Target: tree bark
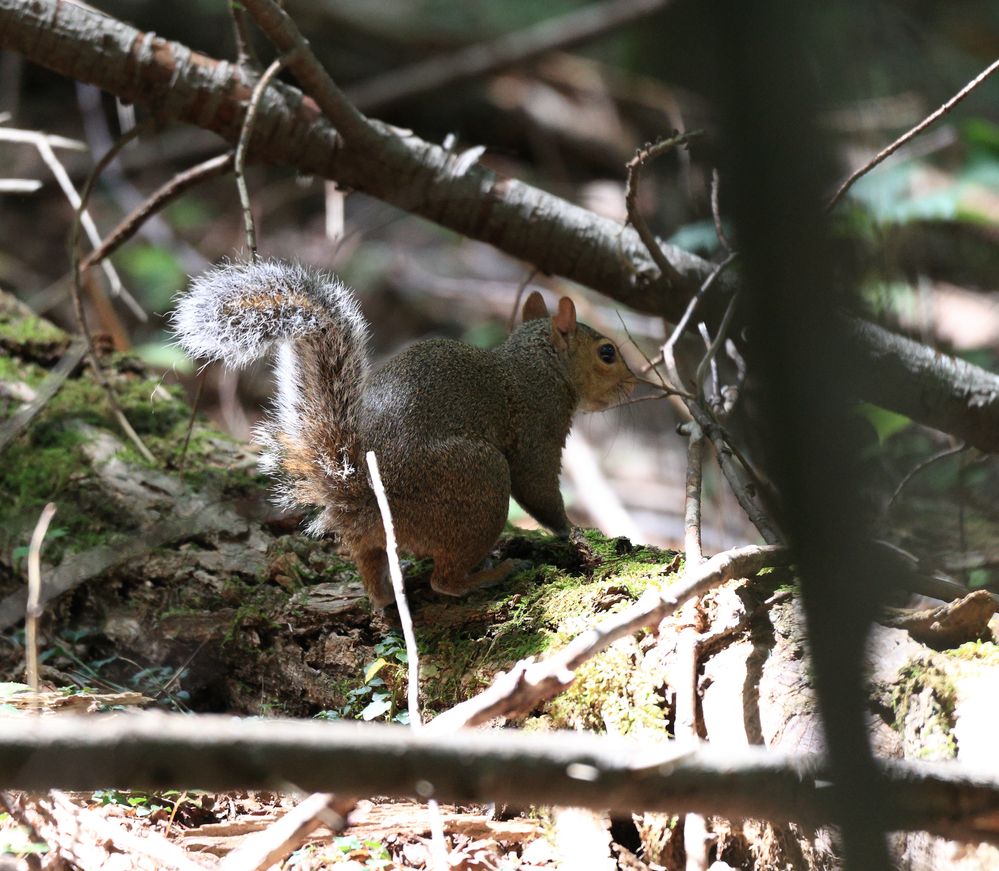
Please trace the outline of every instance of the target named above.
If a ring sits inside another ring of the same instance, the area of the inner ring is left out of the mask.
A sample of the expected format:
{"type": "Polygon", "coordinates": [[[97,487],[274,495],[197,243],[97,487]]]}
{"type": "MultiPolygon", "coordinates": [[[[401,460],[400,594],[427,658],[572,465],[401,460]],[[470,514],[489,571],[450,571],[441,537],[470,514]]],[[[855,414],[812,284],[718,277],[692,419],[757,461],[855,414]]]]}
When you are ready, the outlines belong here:
{"type": "MultiPolygon", "coordinates": [[[[459,802],[504,801],[519,805],[547,804],[626,812],[641,809],[711,813],[736,818],[751,817],[821,822],[827,818],[824,778],[829,775],[819,755],[791,756],[754,748],[732,752],[709,748],[660,747],[650,752],[645,742],[568,732],[544,734],[503,731],[467,731],[446,735],[430,735],[391,725],[143,713],[126,717],[64,716],[35,720],[29,730],[21,720],[0,720],[0,765],[5,787],[26,790],[60,787],[83,790],[117,785],[135,788],[199,787],[208,789],[267,788],[289,782],[308,790],[336,790],[346,794],[425,795],[427,783],[439,799],[459,802]]],[[[891,807],[886,812],[894,827],[985,840],[999,838],[999,782],[955,765],[946,768],[896,761],[879,764],[891,807]]]]}
{"type": "MultiPolygon", "coordinates": [[[[328,122],[310,97],[287,85],[274,82],[261,101],[251,144],[251,156],[333,180],[495,247],[544,271],[579,282],[635,309],[677,321],[694,290],[712,270],[712,264],[680,248],[662,243],[665,255],[685,282],[673,286],[659,273],[634,230],[516,180],[501,176],[475,160],[470,162],[416,136],[378,125],[386,134],[393,132],[392,148],[380,149],[346,142],[328,122]]],[[[88,8],[49,0],[0,0],[0,46],[61,74],[100,87],[125,101],[144,105],[152,112],[214,131],[229,143],[236,143],[253,83],[237,65],[209,57],[88,8]]],[[[859,395],[925,424],[957,435],[982,451],[999,451],[999,376],[940,354],[931,376],[887,331],[855,325],[850,333],[865,376],[852,385],[859,395]],[[974,397],[969,397],[967,379],[975,381],[974,397]],[[973,420],[968,422],[969,398],[973,420]]],[[[718,317],[739,280],[729,272],[705,304],[703,317],[718,317]]]]}

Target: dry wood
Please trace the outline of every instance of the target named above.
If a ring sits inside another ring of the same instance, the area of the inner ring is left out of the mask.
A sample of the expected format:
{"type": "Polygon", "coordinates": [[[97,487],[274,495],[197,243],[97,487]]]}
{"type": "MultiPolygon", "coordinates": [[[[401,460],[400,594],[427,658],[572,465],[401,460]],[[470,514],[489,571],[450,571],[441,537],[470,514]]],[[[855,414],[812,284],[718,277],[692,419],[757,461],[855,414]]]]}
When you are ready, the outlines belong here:
{"type": "Polygon", "coordinates": [[[24,797],[8,803],[15,815],[22,820],[66,862],[84,871],[102,871],[132,869],[136,871],[203,871],[205,866],[193,860],[184,849],[169,841],[154,830],[147,830],[141,835],[128,831],[104,816],[77,805],[64,793],[53,789],[45,796],[35,799],[24,797]]]}
{"type": "Polygon", "coordinates": [[[317,793],[310,796],[266,829],[245,839],[241,846],[229,853],[219,867],[224,871],[263,871],[280,861],[303,844],[320,825],[326,825],[334,835],[341,833],[347,826],[347,816],[354,806],[353,800],[338,799],[330,793],[317,793]]]}
{"type": "MultiPolygon", "coordinates": [[[[307,789],[335,788],[346,794],[415,795],[421,780],[431,784],[441,800],[578,806],[622,812],[639,809],[816,822],[826,820],[829,772],[820,756],[780,754],[753,747],[735,752],[707,747],[682,749],[670,744],[650,749],[647,742],[579,733],[533,734],[509,731],[465,731],[441,736],[390,725],[272,719],[262,720],[143,713],[126,716],[53,716],[27,723],[22,719],[0,720],[0,767],[4,787],[24,790],[105,788],[113,785],[155,789],[196,785],[207,789],[266,788],[289,781],[307,789]]],[[[957,839],[999,841],[999,777],[954,763],[946,765],[881,760],[877,765],[886,797],[886,818],[891,828],[923,830],[957,839]]]]}

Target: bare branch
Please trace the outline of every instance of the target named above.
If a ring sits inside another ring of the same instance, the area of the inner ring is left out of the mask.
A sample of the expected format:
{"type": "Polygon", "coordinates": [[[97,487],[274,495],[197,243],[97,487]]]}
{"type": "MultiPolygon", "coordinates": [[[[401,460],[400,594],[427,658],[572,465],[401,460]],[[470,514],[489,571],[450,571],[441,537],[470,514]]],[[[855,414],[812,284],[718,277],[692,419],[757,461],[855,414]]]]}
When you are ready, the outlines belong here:
{"type": "MultiPolygon", "coordinates": [[[[111,162],[128,142],[135,138],[150,125],[152,121],[133,129],[119,138],[97,163],[89,174],[76,206],[76,213],[70,237],[70,249],[73,303],[78,325],[87,343],[90,362],[96,378],[104,390],[113,415],[121,428],[147,462],[155,465],[156,459],[145,445],[124,414],[115,391],[109,380],[94,346],[93,337],[87,321],[82,299],[82,271],[80,260],[80,228],[90,194],[104,168],[111,162]]],[[[110,266],[110,262],[104,261],[101,266],[110,266]]],[[[99,245],[99,239],[94,245],[99,245]]]]}
{"type": "MultiPolygon", "coordinates": [[[[386,537],[386,549],[389,565],[389,570],[406,646],[408,682],[407,696],[410,727],[414,733],[420,731],[423,725],[419,705],[419,657],[413,622],[405,591],[403,575],[399,560],[395,532],[387,496],[380,474],[375,451],[368,451],[365,456],[383,525],[386,537]]],[[[448,865],[447,850],[444,838],[443,824],[438,803],[435,799],[428,797],[428,810],[431,824],[432,840],[432,858],[435,871],[446,871],[448,865]]]]}
{"type": "MultiPolygon", "coordinates": [[[[715,267],[698,257],[663,242],[659,247],[676,270],[691,284],[671,290],[635,231],[475,163],[459,166],[455,156],[412,135],[384,137],[389,144],[376,163],[368,146],[341,140],[311,102],[295,89],[276,81],[261,101],[258,119],[260,156],[361,191],[436,222],[468,237],[492,244],[513,257],[595,289],[635,309],[678,321],[690,300],[690,286],[702,283],[715,267]]],[[[237,141],[249,89],[233,67],[80,6],[46,1],[0,0],[0,47],[17,52],[49,69],[96,85],[126,101],[147,105],[220,134],[232,144],[237,141]]],[[[857,381],[857,395],[962,438],[983,451],[999,451],[999,376],[969,365],[963,375],[947,365],[935,389],[922,391],[917,384],[902,385],[908,396],[898,404],[880,386],[898,363],[891,334],[850,321],[850,333],[867,378],[857,381]],[[979,393],[980,404],[969,410],[966,403],[968,377],[990,393],[979,393]],[[970,428],[954,409],[959,404],[979,421],[970,428]],[[968,438],[952,428],[977,430],[977,438],[968,438]]],[[[702,312],[702,320],[715,325],[723,314],[723,301],[740,280],[729,274],[723,278],[724,292],[702,312]]]]}
{"type": "MultiPolygon", "coordinates": [[[[86,145],[73,140],[32,131],[16,130],[0,127],[0,141],[18,142],[33,145],[50,170],[73,209],[80,213],[80,220],[92,245],[96,248],[100,243],[100,235],[92,218],[86,209],[81,209],[81,198],[64,167],[55,154],[54,148],[77,150],[86,150],[86,145]]],[[[112,264],[103,264],[102,267],[107,277],[114,295],[120,295],[136,316],[144,322],[149,318],[141,307],[123,286],[119,276],[112,264]]]]}
{"type": "Polygon", "coordinates": [[[333,81],[312,52],[308,42],[299,31],[293,19],[273,0],[240,0],[260,28],[287,59],[289,67],[301,83],[306,93],[312,96],[343,138],[358,146],[370,145],[388,138],[353,105],[333,81]]]}
{"type": "Polygon", "coordinates": [[[256,232],[244,173],[247,150],[252,133],[261,98],[270,83],[289,62],[291,56],[282,56],[271,63],[255,86],[246,111],[235,154],[234,170],[244,221],[246,240],[250,256],[255,262],[258,258],[256,232]]]}
{"type": "Polygon", "coordinates": [[[856,170],[845,180],[826,206],[826,211],[832,210],[856,181],[930,126],[937,120],[948,113],[971,93],[999,68],[999,58],[976,77],[965,85],[960,91],[919,123],[889,145],[864,165],[856,170]]]}
{"type": "Polygon", "coordinates": [[[888,509],[892,506],[908,483],[919,473],[942,459],[959,454],[967,450],[968,446],[963,443],[959,443],[942,450],[919,462],[908,472],[903,477],[889,499],[887,505],[888,509]]]}
{"type": "Polygon", "coordinates": [[[737,254],[733,252],[727,255],[720,263],[715,266],[696,292],[691,298],[682,315],[663,347],[662,355],[670,379],[678,389],[683,390],[683,383],[676,364],[675,355],[675,347],[680,338],[687,328],[698,306],[731,263],[736,259],[737,254]]]}
{"type": "Polygon", "coordinates": [[[647,161],[658,157],[676,147],[681,146],[701,135],[703,131],[693,131],[678,134],[638,150],[627,166],[626,206],[629,219],[669,287],[679,288],[684,286],[687,282],[667,256],[658,240],[649,228],[637,205],[637,197],[642,167],[647,161]]]}
{"type": "Polygon", "coordinates": [[[251,835],[238,847],[226,856],[219,865],[220,871],[264,871],[278,863],[303,844],[314,830],[325,823],[334,836],[346,830],[348,814],[355,804],[352,800],[338,799],[330,793],[314,793],[266,829],[251,835]]]}
{"type": "Polygon", "coordinates": [[[230,151],[207,160],[176,175],[158,189],[119,223],[94,250],[87,254],[81,262],[81,270],[85,271],[109,256],[138,232],[144,222],[171,202],[191,188],[207,180],[224,174],[232,170],[234,159],[234,152],[230,151]]]}
{"type": "Polygon", "coordinates": [[[42,585],[40,561],[42,543],[52,518],[56,511],[56,505],[50,502],[44,508],[37,522],[30,541],[28,560],[28,594],[25,612],[25,643],[27,683],[36,697],[39,691],[38,672],[38,653],[37,632],[38,620],[41,615],[41,593],[42,585]]]}
{"type": "Polygon", "coordinates": [[[80,363],[87,351],[87,342],[80,336],[72,342],[66,352],[48,374],[37,390],[35,396],[30,402],[20,409],[9,419],[0,424],[0,453],[22,432],[60,389],[73,371],[80,363]]]}
{"type": "Polygon", "coordinates": [[[521,660],[507,673],[501,673],[485,691],[438,716],[427,727],[433,731],[449,731],[463,727],[478,725],[500,716],[512,717],[525,715],[541,703],[559,694],[573,681],[578,667],[619,638],[629,635],[644,627],[657,624],[687,601],[736,577],[751,576],[765,566],[786,565],[791,561],[790,551],[780,546],[748,546],[727,551],[685,572],[683,579],[662,591],[650,590],[631,607],[610,617],[580,634],[561,650],[538,663],[531,659],[521,660]]]}
{"type": "MultiPolygon", "coordinates": [[[[176,715],[144,712],[128,716],[68,715],[36,719],[28,729],[21,718],[0,719],[0,766],[7,788],[21,790],[106,788],[111,785],[153,789],[198,787],[213,790],[268,788],[289,781],[312,791],[334,788],[343,793],[413,796],[420,781],[431,783],[441,800],[461,802],[499,801],[519,805],[572,805],[626,813],[641,810],[822,823],[828,820],[829,771],[822,759],[809,755],[790,756],[751,746],[735,752],[709,748],[650,747],[648,742],[574,732],[526,733],[509,730],[471,730],[441,735],[382,724],[176,715]]],[[[878,770],[885,794],[885,819],[893,829],[923,830],[955,839],[999,842],[999,777],[955,763],[936,764],[880,760],[878,770]]]]}

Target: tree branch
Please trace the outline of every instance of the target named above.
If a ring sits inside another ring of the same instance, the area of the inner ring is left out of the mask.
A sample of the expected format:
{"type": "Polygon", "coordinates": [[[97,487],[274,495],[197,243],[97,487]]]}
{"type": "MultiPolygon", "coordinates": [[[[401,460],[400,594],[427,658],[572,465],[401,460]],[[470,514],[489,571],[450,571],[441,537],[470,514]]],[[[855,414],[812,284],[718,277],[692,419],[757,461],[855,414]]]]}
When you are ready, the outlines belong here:
{"type": "MultiPolygon", "coordinates": [[[[503,177],[476,162],[470,163],[412,135],[390,135],[380,123],[370,122],[382,136],[376,148],[338,135],[314,101],[295,89],[276,81],[262,98],[251,147],[254,156],[339,182],[472,238],[491,244],[513,257],[595,289],[636,310],[678,320],[689,302],[690,287],[699,287],[714,269],[710,263],[673,245],[659,244],[664,255],[689,286],[671,289],[634,230],[513,179],[503,177]]],[[[0,46],[58,73],[95,85],[123,99],[218,133],[231,144],[236,144],[252,88],[239,69],[85,7],[49,0],[0,0],[0,46]]],[[[856,386],[858,395],[957,436],[983,451],[999,452],[999,376],[941,355],[934,355],[942,365],[931,390],[916,383],[900,384],[904,394],[898,400],[880,385],[906,363],[898,358],[900,347],[892,333],[854,321],[851,333],[865,376],[856,386]],[[962,417],[969,376],[976,385],[973,439],[963,434],[962,417]]],[[[723,290],[706,301],[703,319],[716,324],[739,279],[730,273],[720,279],[723,290]]]]}
{"type": "MultiPolygon", "coordinates": [[[[144,713],[125,717],[100,715],[0,720],[0,768],[6,788],[32,791],[56,787],[82,790],[113,786],[154,789],[198,787],[213,790],[268,788],[287,781],[313,791],[336,789],[345,794],[416,796],[421,781],[432,784],[437,799],[458,802],[501,801],[516,804],[572,805],[623,813],[637,810],[708,813],[733,818],[791,819],[815,825],[827,820],[828,771],[822,759],[809,755],[789,756],[751,747],[734,753],[706,747],[684,749],[607,736],[563,732],[544,734],[503,731],[469,731],[441,736],[390,725],[271,719],[264,720],[144,713]]],[[[999,779],[958,765],[881,761],[878,766],[888,800],[885,812],[893,829],[923,830],[955,839],[999,842],[999,779]]]]}
{"type": "Polygon", "coordinates": [[[732,579],[754,575],[764,567],[788,565],[791,561],[791,551],[781,546],[758,546],[752,545],[723,552],[697,566],[687,566],[682,581],[660,590],[650,589],[634,605],[609,617],[577,636],[562,649],[538,662],[531,659],[521,660],[508,673],[501,673],[487,689],[435,718],[427,728],[438,732],[478,725],[500,716],[522,716],[561,692],[573,681],[580,665],[615,641],[648,626],[655,626],[689,600],[732,579]]]}

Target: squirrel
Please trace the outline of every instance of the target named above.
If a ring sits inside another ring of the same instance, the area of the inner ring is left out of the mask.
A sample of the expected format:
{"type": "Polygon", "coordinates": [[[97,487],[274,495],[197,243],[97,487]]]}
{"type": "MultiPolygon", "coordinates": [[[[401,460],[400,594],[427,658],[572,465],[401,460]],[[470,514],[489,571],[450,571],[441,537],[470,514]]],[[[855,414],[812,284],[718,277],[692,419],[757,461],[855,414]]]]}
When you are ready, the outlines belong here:
{"type": "Polygon", "coordinates": [[[530,293],[522,308],[522,324],[499,346],[486,351],[455,340],[434,338],[413,344],[372,373],[366,348],[369,329],[351,290],[332,274],[281,261],[225,262],[194,279],[174,311],[173,324],[179,343],[192,356],[218,360],[235,367],[243,366],[276,344],[274,409],[254,434],[263,447],[261,468],[276,478],[279,502],[320,508],[308,527],[310,534],[336,534],[361,575],[368,598],[380,610],[393,602],[382,522],[370,481],[362,466],[367,450],[377,455],[400,549],[433,559],[432,590],[454,596],[500,582],[523,566],[513,559],[480,568],[505,526],[510,495],[540,523],[564,538],[571,532],[559,487],[562,452],[575,410],[601,410],[628,395],[636,382],[614,341],[577,320],[573,301],[564,296],[551,317],[539,292],[530,293]]]}

